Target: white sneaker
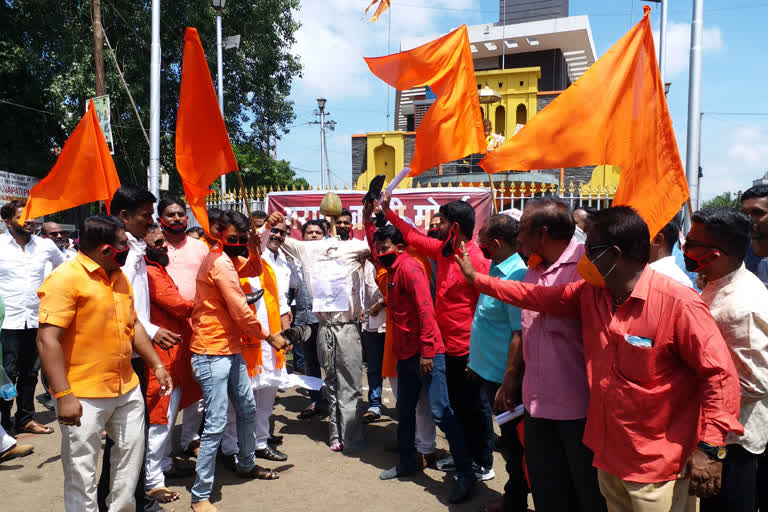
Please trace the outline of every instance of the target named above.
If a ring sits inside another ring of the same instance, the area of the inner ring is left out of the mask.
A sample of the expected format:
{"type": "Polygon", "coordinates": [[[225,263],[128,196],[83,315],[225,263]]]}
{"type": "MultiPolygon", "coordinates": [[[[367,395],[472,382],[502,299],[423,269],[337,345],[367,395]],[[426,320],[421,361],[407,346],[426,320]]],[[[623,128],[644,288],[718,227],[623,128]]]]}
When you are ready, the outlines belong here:
{"type": "Polygon", "coordinates": [[[473,472],[477,481],[487,481],[491,480],[495,477],[495,473],[492,467],[487,468],[480,466],[476,464],[473,464],[473,472]]]}
{"type": "Polygon", "coordinates": [[[392,479],[397,478],[398,474],[397,466],[395,466],[382,472],[378,477],[382,480],[388,480],[392,479]]]}

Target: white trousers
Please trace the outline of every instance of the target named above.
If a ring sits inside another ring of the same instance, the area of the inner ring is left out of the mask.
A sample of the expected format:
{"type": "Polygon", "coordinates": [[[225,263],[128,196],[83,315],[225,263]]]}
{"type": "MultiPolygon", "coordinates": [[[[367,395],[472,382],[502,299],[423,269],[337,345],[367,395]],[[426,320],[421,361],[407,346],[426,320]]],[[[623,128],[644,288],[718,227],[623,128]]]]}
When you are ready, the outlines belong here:
{"type": "MultiPolygon", "coordinates": [[[[7,451],[11,448],[16,444],[16,440],[5,431],[1,425],[0,427],[0,453],[7,451]]],[[[0,416],[1,419],[1,413],[0,416]]]]}
{"type": "Polygon", "coordinates": [[[200,439],[199,433],[204,413],[204,401],[202,399],[194,403],[183,409],[182,428],[180,442],[182,450],[186,450],[191,442],[200,439]]]}
{"type": "Polygon", "coordinates": [[[255,389],[253,392],[256,405],[256,414],[254,428],[256,444],[255,445],[256,450],[265,449],[268,445],[268,439],[270,435],[270,426],[269,421],[272,414],[275,399],[277,391],[277,387],[267,387],[265,388],[255,389]]]}
{"type": "Polygon", "coordinates": [[[149,491],[155,489],[165,487],[164,472],[169,471],[172,465],[172,460],[170,456],[172,449],[172,429],[175,424],[181,397],[181,388],[174,387],[171,393],[167,412],[168,424],[150,424],[148,434],[148,441],[146,453],[145,472],[145,490],[149,491]]]}
{"type": "Polygon", "coordinates": [[[80,426],[61,425],[62,436],[61,457],[64,476],[64,499],[66,512],[97,512],[97,466],[102,444],[101,434],[104,429],[114,442],[110,453],[111,467],[109,493],[106,499],[107,509],[111,512],[135,512],[134,494],[144,458],[144,402],[139,385],[120,397],[110,398],[79,399],[83,412],[80,426]]]}
{"type": "MultiPolygon", "coordinates": [[[[429,407],[428,386],[421,386],[420,395],[417,403],[416,412],[415,439],[415,447],[418,452],[422,454],[427,455],[434,453],[436,449],[436,429],[432,414],[429,407]]],[[[389,377],[390,386],[396,399],[397,397],[397,377],[389,377]]]]}

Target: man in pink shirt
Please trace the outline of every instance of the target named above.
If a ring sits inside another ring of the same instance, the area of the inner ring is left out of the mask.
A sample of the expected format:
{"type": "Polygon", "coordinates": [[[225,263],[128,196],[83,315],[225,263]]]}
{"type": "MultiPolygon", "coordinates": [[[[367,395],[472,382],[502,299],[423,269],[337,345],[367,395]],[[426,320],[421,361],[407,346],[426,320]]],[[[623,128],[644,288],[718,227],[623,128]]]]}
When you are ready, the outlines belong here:
{"type": "Polygon", "coordinates": [[[583,443],[593,450],[601,490],[609,511],[695,511],[697,503],[689,494],[704,497],[718,493],[721,484],[725,437],[729,432],[744,433],[738,418],[740,400],[738,375],[728,349],[706,305],[696,292],[649,269],[650,234],[644,220],[631,208],[623,206],[602,210],[589,217],[585,257],[577,266],[585,280],[557,286],[543,286],[497,279],[475,272],[468,257],[457,258],[468,281],[479,291],[522,308],[580,319],[590,397],[583,443]],[[681,473],[690,477],[677,479],[681,473]]]}
{"type": "MultiPolygon", "coordinates": [[[[158,204],[158,222],[168,243],[168,254],[169,262],[165,269],[179,289],[179,293],[184,299],[193,301],[196,293],[196,279],[201,263],[209,251],[205,243],[186,235],[188,220],[185,201],[172,195],[162,199],[158,204]]],[[[201,400],[183,409],[183,419],[181,441],[182,449],[196,456],[199,445],[199,430],[203,415],[204,407],[203,401],[201,400]]]]}
{"type": "MultiPolygon", "coordinates": [[[[525,454],[532,492],[537,511],[556,512],[567,510],[586,512],[605,510],[605,503],[599,489],[592,453],[582,442],[589,400],[589,393],[580,323],[578,319],[525,309],[521,311],[522,341],[510,355],[497,402],[501,401],[506,409],[514,409],[522,376],[522,395],[525,408],[524,427],[525,454]]],[[[554,199],[543,199],[527,203],[520,221],[518,240],[520,250],[530,261],[524,282],[544,286],[564,285],[581,279],[577,271],[577,263],[584,253],[584,247],[574,235],[575,224],[567,203],[554,199]]]]}

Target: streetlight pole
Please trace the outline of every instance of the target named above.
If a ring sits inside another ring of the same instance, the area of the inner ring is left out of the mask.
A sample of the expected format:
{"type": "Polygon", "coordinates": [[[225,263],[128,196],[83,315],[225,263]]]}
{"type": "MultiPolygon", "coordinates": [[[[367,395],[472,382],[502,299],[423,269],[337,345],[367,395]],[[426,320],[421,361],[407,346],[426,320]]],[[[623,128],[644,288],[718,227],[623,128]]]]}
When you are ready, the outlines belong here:
{"type": "MultiPolygon", "coordinates": [[[[702,59],[701,52],[703,32],[703,0],[693,0],[693,6],[691,30],[690,61],[688,105],[688,113],[686,159],[686,177],[688,182],[690,194],[690,205],[692,210],[697,210],[699,206],[699,200],[698,196],[699,184],[701,118],[701,87],[702,59]]],[[[685,227],[686,231],[690,228],[690,218],[686,217],[685,227]]]]}
{"type": "MultiPolygon", "coordinates": [[[[325,142],[325,105],[327,100],[324,98],[318,98],[317,101],[320,119],[320,132],[321,138],[320,157],[321,189],[325,189],[325,183],[326,185],[325,176],[324,154],[325,142]]],[[[328,184],[330,184],[330,180],[328,180],[328,184]]]]}
{"type": "Polygon", "coordinates": [[[160,141],[160,64],[161,56],[160,33],[160,0],[152,0],[151,23],[151,58],[150,81],[150,150],[149,181],[151,193],[159,199],[160,141]]]}
{"type": "MultiPolygon", "coordinates": [[[[224,117],[223,84],[223,56],[222,33],[222,28],[221,13],[226,3],[226,0],[213,0],[213,5],[216,10],[216,36],[217,58],[217,71],[218,93],[218,97],[220,109],[223,119],[224,117]]],[[[220,184],[221,182],[221,193],[226,194],[226,174],[222,174],[220,184]]]]}

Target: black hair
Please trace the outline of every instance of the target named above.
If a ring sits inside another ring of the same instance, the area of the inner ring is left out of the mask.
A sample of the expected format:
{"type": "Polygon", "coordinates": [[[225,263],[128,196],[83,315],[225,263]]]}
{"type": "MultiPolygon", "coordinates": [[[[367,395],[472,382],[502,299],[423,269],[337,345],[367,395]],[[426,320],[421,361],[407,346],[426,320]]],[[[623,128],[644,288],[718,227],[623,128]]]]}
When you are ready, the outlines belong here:
{"type": "Polygon", "coordinates": [[[750,242],[751,220],[746,214],[739,210],[731,208],[707,208],[695,212],[691,218],[692,222],[703,224],[707,232],[715,237],[718,241],[718,247],[727,252],[728,256],[734,256],[743,260],[750,242]]]}
{"type": "Polygon", "coordinates": [[[252,217],[255,219],[265,219],[269,216],[268,215],[265,211],[259,210],[257,210],[252,212],[252,217]]]}
{"type": "Polygon", "coordinates": [[[508,244],[515,249],[516,246],[517,236],[519,232],[519,224],[517,220],[505,214],[497,214],[487,218],[487,227],[486,236],[490,239],[498,239],[508,244]]]}
{"type": "Polygon", "coordinates": [[[340,214],[336,217],[342,217],[346,216],[350,217],[350,222],[352,218],[352,214],[349,210],[345,209],[342,209],[340,214]]]}
{"type": "Polygon", "coordinates": [[[672,251],[679,240],[679,236],[681,223],[681,215],[679,212],[671,221],[660,230],[660,232],[664,237],[664,244],[666,249],[670,252],[672,251]]]}
{"type": "Polygon", "coordinates": [[[768,197],[768,185],[756,185],[743,192],[740,199],[742,203],[743,201],[750,199],[757,199],[761,198],[768,197]]]}
{"type": "Polygon", "coordinates": [[[623,258],[636,261],[640,263],[645,263],[649,262],[650,244],[650,236],[647,224],[639,214],[633,208],[626,206],[618,206],[600,210],[592,214],[588,218],[587,228],[598,232],[603,239],[603,243],[618,247],[622,252],[623,258]]]}
{"type": "Polygon", "coordinates": [[[327,230],[324,219],[313,219],[308,221],[303,224],[301,230],[303,235],[305,235],[307,230],[308,226],[314,225],[320,227],[321,231],[322,231],[324,236],[327,235],[327,230]]]}
{"type": "Polygon", "coordinates": [[[6,203],[0,207],[0,217],[3,220],[11,220],[15,216],[17,209],[26,207],[26,199],[16,199],[6,203]]]}
{"type": "Polygon", "coordinates": [[[147,190],[134,185],[123,185],[114,194],[110,203],[110,210],[117,215],[124,210],[130,214],[134,213],[145,204],[153,205],[156,200],[155,196],[147,190]]]}
{"type": "Polygon", "coordinates": [[[190,228],[186,231],[186,234],[194,233],[198,234],[198,236],[202,237],[205,233],[203,229],[199,226],[195,226],[190,228]]]}
{"type": "Polygon", "coordinates": [[[186,203],[180,198],[176,196],[167,196],[160,200],[157,207],[157,211],[159,215],[162,215],[167,207],[171,205],[178,205],[184,209],[186,214],[186,203]]]}
{"type": "Polygon", "coordinates": [[[237,231],[244,232],[248,232],[250,228],[250,223],[247,216],[237,211],[224,211],[217,220],[219,227],[219,232],[222,232],[230,226],[234,226],[237,231]]]}
{"type": "Polygon", "coordinates": [[[105,244],[113,245],[116,240],[116,234],[118,230],[125,229],[125,225],[123,221],[117,217],[103,214],[99,214],[88,217],[80,224],[79,249],[83,252],[89,252],[97,249],[105,244]]]}
{"type": "Polygon", "coordinates": [[[568,203],[559,199],[551,198],[542,198],[532,200],[527,203],[526,208],[533,208],[537,209],[530,215],[530,229],[534,230],[542,226],[546,227],[551,238],[555,240],[571,240],[575,231],[575,223],[568,203]]]}
{"type": "Polygon", "coordinates": [[[395,245],[401,245],[405,244],[403,236],[399,230],[393,225],[389,224],[376,230],[373,236],[374,241],[383,241],[388,239],[395,245]]]}
{"type": "Polygon", "coordinates": [[[207,208],[208,219],[210,224],[217,223],[224,211],[218,208],[212,207],[207,208]]]}
{"type": "Polygon", "coordinates": [[[473,208],[468,202],[460,200],[455,200],[439,207],[439,212],[449,223],[457,223],[462,234],[471,239],[473,235],[475,222],[475,213],[473,208]]]}

